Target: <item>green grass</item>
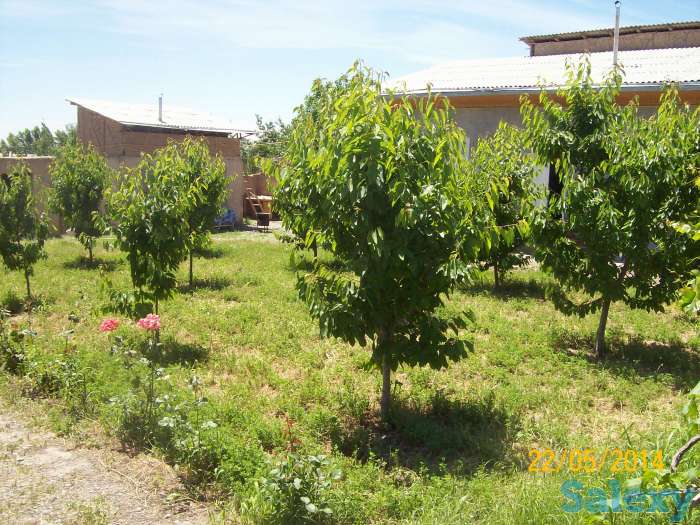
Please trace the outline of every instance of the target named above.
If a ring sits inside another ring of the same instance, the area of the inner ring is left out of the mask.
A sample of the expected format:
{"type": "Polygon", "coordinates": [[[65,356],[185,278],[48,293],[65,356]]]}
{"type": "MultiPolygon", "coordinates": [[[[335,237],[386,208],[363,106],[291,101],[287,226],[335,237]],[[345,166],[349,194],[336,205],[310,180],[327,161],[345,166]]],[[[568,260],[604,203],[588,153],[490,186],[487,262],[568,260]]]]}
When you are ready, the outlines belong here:
{"type": "MultiPolygon", "coordinates": [[[[194,373],[201,377],[208,402],[203,414],[218,422],[220,473],[205,481],[192,475],[193,491],[225,495],[225,514],[255,522],[264,520],[249,504],[256,480],[266,472],[265,457],[285,452],[288,420],[303,452],[328,454],[334,467],[342,469],[345,477],[333,485],[327,499],[337,523],[484,523],[585,523],[590,514],[563,514],[560,485],[574,475],[528,473],[528,451],[533,448],[658,448],[678,422],[677,412],[685,394],[700,378],[697,328],[672,306],[666,313],[632,311],[621,305],[612,306],[608,327],[610,356],[602,365],[590,358],[597,317],[566,318],[543,298],[547,277],[534,270],[513,272],[505,289],[494,295],[489,280],[454,294],[446,309],[471,309],[476,313],[475,350],[471,356],[443,371],[403,368],[395,375],[392,429],[383,429],[377,420],[380,374],[365,369],[369,351],[331,339],[320,339],[317,326],[297,296],[289,246],[276,242],[272,235],[231,233],[216,235],[213,247],[195,261],[195,287],[183,286],[173,299],[161,303],[163,356],[158,359],[175,391],[186,398],[188,378],[194,373]]],[[[66,345],[62,330],[74,329],[70,339],[81,366],[89,368],[90,419],[98,419],[109,432],[119,423],[111,399],[129,391],[128,374],[119,358],[109,352],[109,337],[97,330],[108,303],[99,271],[80,262],[81,248],[75,240],[64,238],[48,242],[49,258],[37,265],[32,287],[39,299],[33,313],[15,313],[15,322],[34,328],[33,356],[62,356],[66,345]],[[70,313],[80,318],[76,324],[68,319],[70,313]]],[[[96,254],[116,287],[128,289],[128,269],[121,254],[99,250],[96,254]]],[[[24,285],[19,273],[0,273],[0,302],[17,312],[24,285]]],[[[85,426],[61,402],[47,404],[56,427],[65,431],[82,432],[85,426]]],[[[667,523],[667,516],[624,514],[614,516],[614,523],[667,523]]],[[[133,322],[121,316],[122,324],[117,333],[134,342],[142,337],[133,322]]],[[[576,475],[588,485],[602,486],[607,475],[576,475]]],[[[20,388],[23,382],[4,374],[2,381],[20,388]]],[[[178,280],[187,283],[184,263],[178,280]]]]}

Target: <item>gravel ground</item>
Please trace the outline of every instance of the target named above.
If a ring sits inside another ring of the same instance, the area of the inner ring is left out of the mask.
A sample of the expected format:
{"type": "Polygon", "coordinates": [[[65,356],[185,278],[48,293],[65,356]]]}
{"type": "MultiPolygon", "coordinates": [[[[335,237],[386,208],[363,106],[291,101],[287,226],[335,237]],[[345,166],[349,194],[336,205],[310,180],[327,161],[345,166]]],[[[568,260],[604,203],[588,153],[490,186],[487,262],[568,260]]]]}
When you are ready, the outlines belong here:
{"type": "Polygon", "coordinates": [[[172,469],[155,458],[142,455],[132,457],[116,450],[102,450],[82,448],[49,432],[36,430],[5,406],[0,403],[0,524],[117,524],[131,525],[162,524],[185,525],[204,524],[208,522],[208,511],[200,505],[188,501],[181,496],[182,490],[172,469]]]}

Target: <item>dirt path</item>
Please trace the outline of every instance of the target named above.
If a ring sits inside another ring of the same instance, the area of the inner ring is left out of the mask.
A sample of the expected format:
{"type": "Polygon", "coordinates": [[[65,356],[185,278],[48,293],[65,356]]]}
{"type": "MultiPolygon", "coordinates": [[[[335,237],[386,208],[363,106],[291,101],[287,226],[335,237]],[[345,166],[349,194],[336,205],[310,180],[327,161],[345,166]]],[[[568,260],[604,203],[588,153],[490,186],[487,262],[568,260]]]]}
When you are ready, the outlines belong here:
{"type": "Polygon", "coordinates": [[[120,452],[78,448],[72,443],[47,432],[32,429],[0,402],[0,523],[25,524],[39,524],[102,525],[109,524],[140,525],[163,524],[184,525],[207,524],[207,510],[179,498],[177,479],[173,471],[158,460],[144,456],[130,457],[120,452]]]}

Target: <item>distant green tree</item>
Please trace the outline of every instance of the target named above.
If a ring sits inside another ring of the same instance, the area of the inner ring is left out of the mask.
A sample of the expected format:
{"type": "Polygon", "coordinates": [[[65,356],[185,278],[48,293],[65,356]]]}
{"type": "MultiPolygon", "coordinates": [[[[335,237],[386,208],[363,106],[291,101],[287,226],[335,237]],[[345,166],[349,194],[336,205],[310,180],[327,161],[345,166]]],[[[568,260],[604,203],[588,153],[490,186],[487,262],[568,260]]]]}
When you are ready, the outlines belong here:
{"type": "Polygon", "coordinates": [[[144,156],[136,168],[123,170],[119,175],[117,190],[106,190],[107,215],[112,224],[111,229],[115,236],[117,246],[127,253],[132,283],[139,299],[153,300],[156,315],[159,313],[159,301],[172,296],[177,284],[175,274],[181,262],[186,258],[190,248],[187,218],[194,189],[184,188],[180,172],[184,167],[176,144],[170,142],[166,147],[144,156]]]}
{"type": "Polygon", "coordinates": [[[0,154],[5,155],[13,154],[18,156],[29,155],[55,155],[64,144],[68,144],[76,142],[76,131],[74,125],[67,125],[65,131],[57,130],[54,135],[50,130],[43,122],[41,125],[33,128],[27,128],[15,134],[10,132],[5,140],[0,140],[0,154]]]}
{"type": "Polygon", "coordinates": [[[46,257],[44,249],[44,244],[49,232],[49,226],[46,217],[37,211],[32,191],[31,173],[27,165],[21,162],[13,165],[9,173],[0,180],[0,238],[0,254],[6,267],[11,271],[22,270],[25,276],[27,300],[31,299],[30,277],[33,273],[33,266],[39,260],[46,257]]]}
{"type": "Polygon", "coordinates": [[[493,245],[488,246],[482,253],[481,259],[484,266],[493,268],[495,286],[500,287],[507,271],[524,263],[526,259],[518,250],[527,239],[528,229],[528,219],[536,198],[534,179],[539,169],[534,156],[528,150],[523,132],[510,124],[502,123],[493,135],[479,140],[471,155],[468,165],[475,179],[492,186],[497,196],[493,203],[493,219],[500,232],[493,245]]]}
{"type": "Polygon", "coordinates": [[[88,251],[90,261],[92,262],[94,241],[102,232],[100,221],[96,220],[103,198],[104,191],[111,179],[111,171],[105,159],[91,145],[85,146],[77,142],[64,145],[60,150],[57,157],[49,169],[52,181],[49,199],[49,204],[52,210],[63,218],[67,226],[73,229],[78,239],[88,251]]]}
{"type": "Polygon", "coordinates": [[[214,157],[210,154],[207,144],[203,139],[195,140],[189,138],[175,146],[180,165],[175,174],[182,186],[182,192],[189,194],[188,204],[184,212],[184,218],[186,222],[188,231],[187,239],[189,256],[189,286],[193,287],[193,254],[195,250],[200,249],[207,245],[210,239],[209,233],[214,224],[214,220],[221,214],[223,204],[226,198],[229,180],[226,174],[226,167],[224,161],[218,156],[214,157]]]}
{"type": "Polygon", "coordinates": [[[65,126],[65,130],[61,130],[59,129],[54,131],[54,136],[55,148],[59,149],[66,145],[78,143],[77,137],[77,133],[76,128],[74,124],[69,124],[65,126]]]}
{"type": "Polygon", "coordinates": [[[554,165],[563,185],[561,194],[549,193],[547,205],[537,208],[532,226],[537,259],[560,282],[561,290],[552,296],[557,307],[565,313],[583,315],[600,310],[600,317],[595,346],[599,359],[605,354],[605,332],[610,304],[620,300],[631,307],[658,311],[671,301],[690,274],[698,248],[690,236],[680,233],[673,225],[693,212],[700,196],[700,189],[694,184],[700,128],[699,114],[680,103],[675,88],[666,88],[657,112],[652,118],[641,118],[634,103],[623,107],[615,102],[621,86],[621,74],[617,70],[599,86],[594,85],[590,73],[590,64],[585,62],[569,72],[569,82],[557,94],[562,103],[542,92],[538,106],[526,101],[523,106],[524,123],[531,144],[541,163],[554,165]],[[595,298],[578,305],[566,296],[567,291],[582,291],[595,298]]]}
{"type": "MultiPolygon", "coordinates": [[[[357,65],[335,85],[315,82],[310,97],[318,102],[313,113],[298,107],[283,160],[276,169],[282,193],[288,185],[295,198],[295,209],[305,209],[307,230],[325,241],[341,268],[315,259],[312,270],[298,279],[298,291],[319,323],[322,336],[336,336],[351,344],[372,345],[371,362],[382,371],[381,415],[386,420],[389,413],[391,372],[401,364],[430,366],[438,369],[465,356],[471,345],[462,331],[467,325],[464,313],[453,317],[437,313],[447,293],[471,272],[468,262],[475,259],[483,244],[480,213],[486,202],[467,176],[464,133],[450,118],[449,110],[428,97],[415,102],[382,96],[380,76],[357,65]],[[315,199],[306,205],[300,200],[305,194],[315,199]]],[[[307,235],[307,246],[314,238],[307,235]]]]}
{"type": "Polygon", "coordinates": [[[282,120],[264,122],[260,115],[256,115],[257,131],[255,139],[243,139],[241,142],[241,154],[245,169],[247,173],[255,173],[261,169],[261,161],[265,159],[276,159],[280,158],[285,148],[288,139],[289,131],[289,125],[284,123],[282,120]]]}

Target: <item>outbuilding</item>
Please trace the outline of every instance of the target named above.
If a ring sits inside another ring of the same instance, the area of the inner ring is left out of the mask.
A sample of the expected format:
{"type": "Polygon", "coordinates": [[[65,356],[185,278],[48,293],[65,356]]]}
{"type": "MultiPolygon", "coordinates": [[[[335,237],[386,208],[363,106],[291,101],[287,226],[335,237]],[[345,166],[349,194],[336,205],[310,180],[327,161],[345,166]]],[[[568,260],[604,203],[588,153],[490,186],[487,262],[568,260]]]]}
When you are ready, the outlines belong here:
{"type": "Polygon", "coordinates": [[[202,137],[207,143],[212,154],[220,154],[225,163],[227,175],[230,179],[229,190],[226,206],[234,211],[239,221],[243,217],[245,192],[244,169],[241,157],[240,139],[254,133],[228,121],[208,114],[163,104],[162,97],[153,105],[124,103],[78,98],[70,98],[66,100],[78,108],[77,119],[77,135],[80,142],[93,144],[97,151],[104,155],[112,168],[136,167],[142,156],[164,146],[170,141],[181,141],[188,137],[202,137]]]}

